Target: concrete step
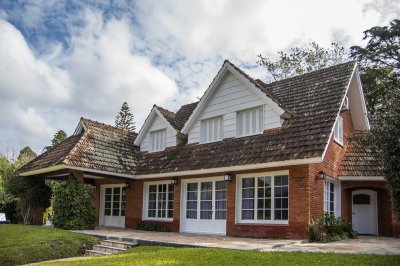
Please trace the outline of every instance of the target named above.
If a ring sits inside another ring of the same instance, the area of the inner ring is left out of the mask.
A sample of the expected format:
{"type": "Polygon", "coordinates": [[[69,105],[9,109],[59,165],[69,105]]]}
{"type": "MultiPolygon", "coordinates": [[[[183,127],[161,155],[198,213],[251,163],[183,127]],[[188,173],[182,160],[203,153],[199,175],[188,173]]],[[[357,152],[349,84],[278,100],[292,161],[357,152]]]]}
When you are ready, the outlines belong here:
{"type": "Polygon", "coordinates": [[[136,242],[124,242],[112,240],[102,240],[101,242],[100,240],[100,245],[107,246],[115,247],[119,248],[128,249],[132,247],[136,246],[139,244],[136,242]]]}
{"type": "Polygon", "coordinates": [[[125,248],[121,248],[108,245],[103,245],[99,244],[101,245],[95,245],[93,248],[94,250],[108,253],[112,254],[116,254],[120,252],[128,250],[125,248]]]}
{"type": "Polygon", "coordinates": [[[86,250],[85,252],[85,256],[92,256],[92,257],[96,256],[100,256],[111,255],[112,253],[105,252],[96,250],[86,250]]]}

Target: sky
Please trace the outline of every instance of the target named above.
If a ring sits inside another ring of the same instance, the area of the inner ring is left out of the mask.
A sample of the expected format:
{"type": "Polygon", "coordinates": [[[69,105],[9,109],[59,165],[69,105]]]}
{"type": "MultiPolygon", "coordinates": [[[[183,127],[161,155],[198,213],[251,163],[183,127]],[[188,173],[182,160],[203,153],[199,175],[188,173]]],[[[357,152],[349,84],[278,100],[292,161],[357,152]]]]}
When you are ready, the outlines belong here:
{"type": "Polygon", "coordinates": [[[136,126],[139,130],[154,103],[175,112],[180,105],[193,102],[203,95],[226,58],[256,78],[266,78],[266,71],[256,63],[259,54],[276,59],[277,52],[314,41],[327,48],[331,42],[338,42],[345,47],[363,44],[363,31],[377,25],[387,25],[392,20],[400,17],[400,0],[305,0],[301,1],[275,0],[169,0],[155,1],[82,0],[78,1],[46,0],[0,0],[0,153],[11,155],[28,145],[39,155],[50,142],[55,132],[61,129],[71,136],[81,116],[113,125],[115,117],[123,102],[127,101],[135,116],[136,126]]]}

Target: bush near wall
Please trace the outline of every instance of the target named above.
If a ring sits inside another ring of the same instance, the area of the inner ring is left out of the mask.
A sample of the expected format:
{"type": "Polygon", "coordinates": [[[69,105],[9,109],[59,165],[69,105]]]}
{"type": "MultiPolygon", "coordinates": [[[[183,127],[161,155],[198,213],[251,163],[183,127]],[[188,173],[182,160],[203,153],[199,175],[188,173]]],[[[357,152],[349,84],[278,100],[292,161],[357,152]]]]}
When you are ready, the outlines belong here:
{"type": "Polygon", "coordinates": [[[329,242],[341,240],[349,238],[357,238],[357,232],[351,229],[351,224],[347,223],[345,219],[340,217],[336,218],[333,214],[326,213],[318,220],[311,218],[309,225],[306,229],[309,236],[309,242],[329,242]]]}
{"type": "Polygon", "coordinates": [[[94,229],[96,213],[93,204],[93,186],[91,186],[75,180],[70,180],[65,182],[58,182],[53,185],[53,190],[52,205],[53,213],[52,222],[54,227],[71,230],[94,229]]]}

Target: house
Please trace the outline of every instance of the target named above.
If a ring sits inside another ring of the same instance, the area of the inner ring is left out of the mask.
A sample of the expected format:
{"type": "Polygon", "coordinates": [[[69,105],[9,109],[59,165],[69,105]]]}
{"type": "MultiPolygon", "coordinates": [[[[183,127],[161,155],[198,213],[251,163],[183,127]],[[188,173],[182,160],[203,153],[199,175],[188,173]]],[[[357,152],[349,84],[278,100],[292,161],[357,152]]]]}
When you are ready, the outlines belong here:
{"type": "Polygon", "coordinates": [[[294,238],[306,238],[305,228],[311,217],[319,217],[325,212],[345,217],[359,233],[385,236],[399,235],[400,227],[392,208],[391,200],[383,175],[378,155],[362,143],[370,128],[357,65],[353,61],[269,84],[254,79],[226,60],[200,101],[183,106],[175,113],[154,105],[139,133],[132,133],[82,117],[73,135],[51,150],[41,155],[19,170],[22,176],[52,179],[62,179],[72,177],[95,186],[94,194],[99,226],[133,228],[140,223],[154,223],[168,227],[171,231],[238,236],[294,238]]]}

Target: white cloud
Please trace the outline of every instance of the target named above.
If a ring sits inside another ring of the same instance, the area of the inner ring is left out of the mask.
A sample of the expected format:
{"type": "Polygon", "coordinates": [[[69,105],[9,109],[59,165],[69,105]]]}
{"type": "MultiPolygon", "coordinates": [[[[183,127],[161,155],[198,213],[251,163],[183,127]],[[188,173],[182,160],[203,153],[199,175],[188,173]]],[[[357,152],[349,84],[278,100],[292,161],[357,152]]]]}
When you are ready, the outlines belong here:
{"type": "Polygon", "coordinates": [[[307,0],[303,1],[225,0],[182,1],[178,0],[149,1],[139,0],[133,4],[129,1],[87,1],[83,2],[51,0],[41,0],[29,3],[16,4],[12,10],[2,10],[0,1],[0,104],[3,110],[0,116],[0,147],[32,145],[39,153],[42,147],[48,144],[55,130],[64,129],[71,133],[81,115],[112,124],[115,116],[123,101],[127,101],[133,109],[139,127],[154,103],[175,110],[182,104],[193,101],[205,91],[226,58],[238,65],[247,68],[250,74],[262,77],[262,69],[255,67],[258,54],[274,56],[277,51],[314,40],[325,46],[334,41],[343,41],[347,45],[359,44],[363,36],[363,31],[375,25],[385,25],[399,14],[398,1],[380,0],[338,1],[327,1],[307,0]],[[17,28],[8,21],[16,21],[17,28]]]}

